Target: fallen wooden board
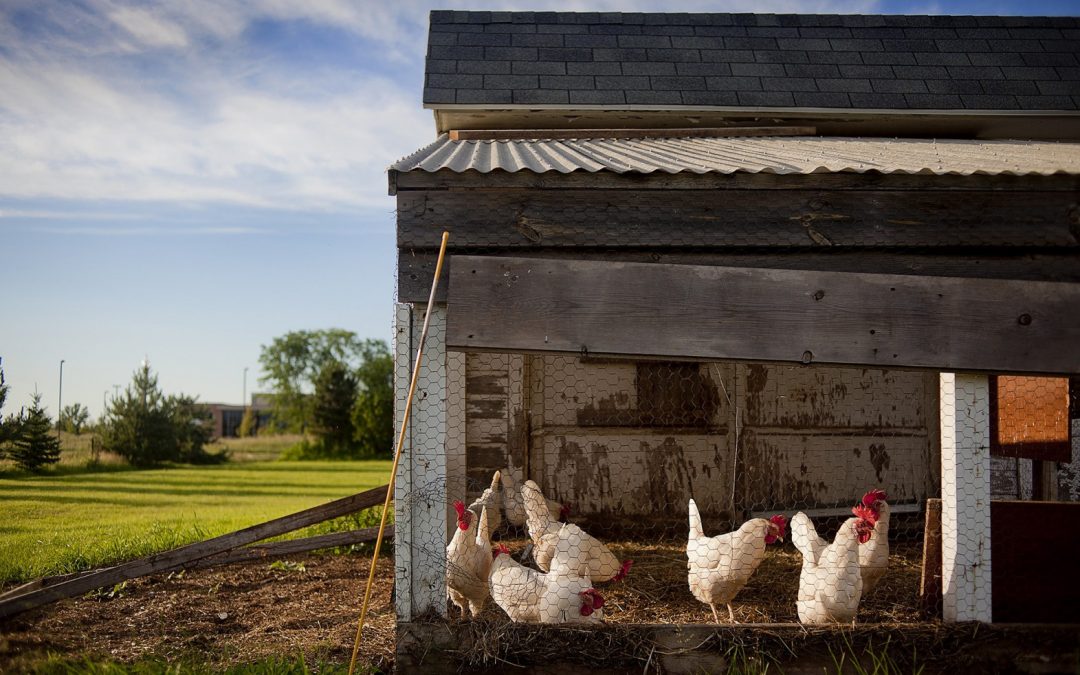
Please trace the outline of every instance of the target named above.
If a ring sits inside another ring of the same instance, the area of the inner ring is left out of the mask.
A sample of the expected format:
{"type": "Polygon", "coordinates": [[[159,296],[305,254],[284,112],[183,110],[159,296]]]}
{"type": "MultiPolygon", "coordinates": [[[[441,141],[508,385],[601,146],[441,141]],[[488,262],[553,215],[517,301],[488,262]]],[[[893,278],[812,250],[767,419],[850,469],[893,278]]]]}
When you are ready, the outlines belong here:
{"type": "MultiPolygon", "coordinates": [[[[289,555],[330,548],[374,541],[378,535],[378,526],[356,530],[320,535],[298,539],[243,547],[196,561],[192,564],[184,565],[184,569],[202,569],[222,565],[276,558],[289,555]]],[[[392,539],[394,535],[394,525],[387,525],[384,534],[384,539],[392,539]]]]}
{"type": "MultiPolygon", "coordinates": [[[[158,574],[183,569],[203,569],[216,566],[274,558],[322,549],[374,541],[378,534],[378,527],[326,534],[267,544],[259,544],[235,549],[197,560],[193,564],[180,563],[171,568],[159,570],[158,574]]],[[[0,602],[4,602],[42,588],[51,587],[63,582],[112,569],[112,567],[40,578],[11,589],[0,595],[0,602]]],[[[383,538],[392,538],[394,534],[394,525],[388,525],[383,538]]]]}
{"type": "Polygon", "coordinates": [[[217,537],[108,568],[74,576],[53,585],[45,585],[0,602],[0,620],[53,601],[78,595],[99,588],[146,575],[178,568],[188,563],[215,555],[271,537],[280,535],[337,517],[382,504],[386,496],[387,486],[382,486],[217,537]]]}

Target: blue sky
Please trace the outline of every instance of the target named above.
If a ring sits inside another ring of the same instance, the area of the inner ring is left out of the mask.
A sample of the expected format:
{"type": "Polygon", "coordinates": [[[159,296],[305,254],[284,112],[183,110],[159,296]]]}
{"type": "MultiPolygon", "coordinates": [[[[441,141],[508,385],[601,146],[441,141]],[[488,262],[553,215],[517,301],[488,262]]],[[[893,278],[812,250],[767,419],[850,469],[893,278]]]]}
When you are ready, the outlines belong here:
{"type": "Polygon", "coordinates": [[[1017,1],[949,2],[742,0],[731,2],[615,0],[560,2],[430,2],[185,0],[180,2],[5,0],[0,7],[0,351],[11,392],[4,413],[16,412],[38,390],[55,416],[61,358],[64,362],[63,403],[82,402],[97,416],[105,394],[128,382],[142,358],[148,357],[165,392],[194,394],[204,401],[240,403],[246,366],[248,393],[257,389],[259,347],[290,330],[341,327],[365,336],[390,340],[395,266],[393,200],[386,195],[385,166],[434,138],[433,117],[420,106],[427,12],[432,8],[596,11],[711,11],[997,14],[1076,14],[1080,2],[1017,1]]]}

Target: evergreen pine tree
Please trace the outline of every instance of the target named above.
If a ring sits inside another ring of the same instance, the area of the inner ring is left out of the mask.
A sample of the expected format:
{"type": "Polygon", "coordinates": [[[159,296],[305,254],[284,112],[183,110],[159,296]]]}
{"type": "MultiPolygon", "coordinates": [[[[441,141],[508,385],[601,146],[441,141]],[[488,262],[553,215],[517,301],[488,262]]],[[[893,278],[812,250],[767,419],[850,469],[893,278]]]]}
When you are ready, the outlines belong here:
{"type": "Polygon", "coordinates": [[[14,426],[14,421],[10,417],[5,421],[2,414],[9,388],[6,384],[2,367],[0,365],[0,459],[5,458],[7,443],[11,436],[12,427],[14,426]]]}
{"type": "Polygon", "coordinates": [[[313,421],[312,430],[322,443],[324,452],[332,456],[346,456],[350,453],[354,431],[352,412],[357,396],[357,381],[344,364],[336,360],[325,366],[316,378],[313,402],[313,421]]]}
{"type": "Polygon", "coordinates": [[[139,369],[135,372],[131,383],[121,396],[113,398],[107,411],[107,420],[102,438],[104,448],[123,457],[133,465],[146,466],[177,459],[180,453],[176,437],[171,427],[170,416],[164,405],[164,397],[158,386],[157,376],[150,370],[149,363],[144,361],[139,369]]]}
{"type": "Polygon", "coordinates": [[[20,467],[30,471],[37,471],[44,465],[57,463],[60,458],[60,440],[51,431],[53,424],[41,404],[41,394],[35,393],[32,398],[32,404],[21,421],[19,436],[14,439],[8,454],[20,467]]]}

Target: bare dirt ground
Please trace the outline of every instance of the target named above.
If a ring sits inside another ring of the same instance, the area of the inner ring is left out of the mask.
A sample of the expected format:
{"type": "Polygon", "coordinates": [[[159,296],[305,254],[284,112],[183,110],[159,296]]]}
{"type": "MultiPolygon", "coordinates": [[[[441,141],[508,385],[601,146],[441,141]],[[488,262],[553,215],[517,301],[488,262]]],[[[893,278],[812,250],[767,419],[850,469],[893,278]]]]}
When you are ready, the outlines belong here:
{"type": "MultiPolygon", "coordinates": [[[[306,663],[325,662],[349,664],[364,588],[370,568],[370,557],[359,555],[296,555],[273,567],[267,561],[131,580],[113,597],[85,597],[56,603],[0,623],[0,672],[21,672],[50,652],[66,657],[88,657],[127,662],[150,658],[178,661],[191,660],[215,668],[273,658],[297,658],[303,653],[306,663]]],[[[369,670],[390,670],[393,657],[395,620],[391,598],[393,559],[380,559],[359,659],[369,670]]]]}
{"type": "MultiPolygon", "coordinates": [[[[152,657],[173,663],[188,660],[213,668],[303,656],[306,663],[348,664],[370,559],[367,555],[308,555],[290,557],[279,563],[259,562],[132,580],[110,600],[105,593],[52,604],[0,624],[0,672],[18,672],[50,652],[69,657],[87,656],[129,663],[152,657]]],[[[634,567],[626,581],[600,587],[606,600],[605,619],[608,624],[712,623],[711,612],[691,596],[686,585],[685,543],[676,540],[650,543],[619,541],[609,543],[620,559],[634,559],[634,567]]],[[[733,604],[739,623],[794,622],[800,560],[796,552],[788,546],[775,548],[733,604]]],[[[916,544],[894,545],[890,569],[881,587],[864,600],[860,613],[860,622],[901,624],[920,620],[916,607],[921,548],[916,544]]],[[[379,560],[371,608],[359,659],[371,671],[388,671],[394,662],[395,618],[391,601],[393,559],[379,560]]],[[[501,609],[489,602],[483,620],[501,625],[509,621],[501,609]]],[[[515,553],[526,545],[524,539],[506,540],[515,553]]],[[[455,608],[451,610],[450,621],[462,621],[455,608]]]]}

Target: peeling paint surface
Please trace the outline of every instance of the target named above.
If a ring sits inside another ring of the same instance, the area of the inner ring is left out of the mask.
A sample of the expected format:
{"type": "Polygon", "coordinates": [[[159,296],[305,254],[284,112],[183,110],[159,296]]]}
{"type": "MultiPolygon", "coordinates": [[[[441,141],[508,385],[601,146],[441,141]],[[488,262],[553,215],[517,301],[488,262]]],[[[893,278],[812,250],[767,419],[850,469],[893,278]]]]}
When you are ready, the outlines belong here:
{"type": "Polygon", "coordinates": [[[661,511],[682,519],[691,496],[704,511],[716,514],[796,506],[810,508],[849,504],[870,487],[883,487],[896,502],[921,500],[933,494],[936,469],[928,420],[936,421],[936,379],[923,373],[854,368],[802,367],[749,364],[705,364],[583,359],[576,356],[469,354],[467,380],[468,469],[471,486],[500,466],[515,466],[515,477],[536,479],[549,497],[570,505],[580,515],[654,516],[661,511]],[[510,394],[513,381],[519,382],[518,394],[510,394]]]}

